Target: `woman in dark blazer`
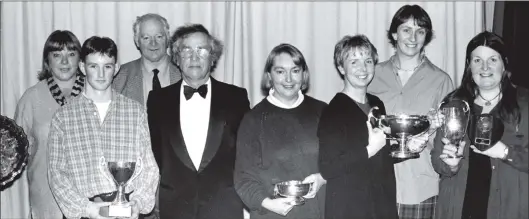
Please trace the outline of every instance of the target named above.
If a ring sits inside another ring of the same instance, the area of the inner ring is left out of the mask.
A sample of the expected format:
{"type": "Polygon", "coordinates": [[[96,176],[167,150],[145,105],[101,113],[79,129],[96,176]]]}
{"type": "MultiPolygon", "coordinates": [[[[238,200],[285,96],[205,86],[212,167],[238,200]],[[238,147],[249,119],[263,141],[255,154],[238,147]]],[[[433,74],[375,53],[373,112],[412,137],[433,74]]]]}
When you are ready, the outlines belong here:
{"type": "Polygon", "coordinates": [[[396,201],[396,189],[393,160],[389,154],[389,147],[383,147],[388,143],[382,130],[372,127],[368,120],[368,112],[372,107],[376,107],[385,115],[384,105],[378,97],[367,93],[367,87],[374,75],[375,66],[378,60],[377,50],[371,43],[368,38],[362,35],[346,36],[336,44],[334,54],[334,64],[340,74],[344,79],[344,89],[334,97],[324,110],[320,119],[318,134],[320,143],[319,156],[319,163],[320,173],[327,182],[327,187],[325,203],[325,219],[350,219],[359,218],[364,219],[375,218],[386,219],[397,218],[396,201]]]}

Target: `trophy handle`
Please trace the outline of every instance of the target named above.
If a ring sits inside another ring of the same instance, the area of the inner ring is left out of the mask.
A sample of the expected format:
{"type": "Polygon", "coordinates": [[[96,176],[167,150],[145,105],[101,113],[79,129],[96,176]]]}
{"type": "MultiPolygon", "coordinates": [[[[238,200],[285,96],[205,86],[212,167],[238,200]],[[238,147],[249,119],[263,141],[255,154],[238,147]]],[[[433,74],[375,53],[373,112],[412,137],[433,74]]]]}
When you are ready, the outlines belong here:
{"type": "Polygon", "coordinates": [[[140,157],[138,157],[136,161],[135,168],[135,170],[132,176],[127,182],[127,184],[128,184],[134,180],[135,178],[139,176],[139,175],[142,171],[143,167],[142,158],[140,157]]]}
{"type": "Polygon", "coordinates": [[[105,160],[104,156],[102,156],[100,157],[99,168],[100,172],[102,173],[104,177],[110,181],[112,183],[117,184],[113,178],[109,176],[107,170],[108,170],[107,166],[108,166],[107,162],[105,160]]]}
{"type": "Polygon", "coordinates": [[[368,120],[374,128],[376,127],[380,127],[382,125],[381,120],[384,116],[385,115],[381,115],[380,118],[375,117],[373,113],[374,110],[378,110],[379,109],[376,105],[369,110],[368,116],[368,120]]]}

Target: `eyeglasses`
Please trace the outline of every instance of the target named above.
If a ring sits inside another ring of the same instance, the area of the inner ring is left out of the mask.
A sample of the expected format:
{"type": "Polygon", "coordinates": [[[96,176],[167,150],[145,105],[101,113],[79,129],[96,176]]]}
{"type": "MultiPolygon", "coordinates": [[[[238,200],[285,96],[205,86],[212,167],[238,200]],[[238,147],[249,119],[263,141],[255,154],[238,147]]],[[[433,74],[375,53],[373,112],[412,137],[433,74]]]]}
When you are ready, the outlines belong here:
{"type": "Polygon", "coordinates": [[[210,55],[210,50],[209,48],[205,48],[197,47],[193,49],[193,48],[188,47],[184,47],[179,50],[179,52],[181,57],[186,58],[190,58],[194,52],[195,53],[196,53],[198,57],[204,58],[210,55]]]}

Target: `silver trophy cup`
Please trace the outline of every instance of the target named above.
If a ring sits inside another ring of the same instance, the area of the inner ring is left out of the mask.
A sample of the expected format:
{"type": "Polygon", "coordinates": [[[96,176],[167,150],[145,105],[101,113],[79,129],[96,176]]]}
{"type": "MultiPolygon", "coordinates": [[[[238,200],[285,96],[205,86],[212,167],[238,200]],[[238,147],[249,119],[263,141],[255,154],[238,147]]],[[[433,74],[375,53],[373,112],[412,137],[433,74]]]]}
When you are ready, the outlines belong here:
{"type": "Polygon", "coordinates": [[[370,111],[368,116],[373,126],[373,127],[382,129],[386,135],[388,135],[390,139],[396,140],[398,143],[398,147],[390,152],[390,155],[395,158],[407,159],[410,158],[417,158],[421,155],[418,153],[410,151],[406,145],[410,138],[417,135],[421,134],[427,131],[430,126],[430,123],[427,115],[408,115],[404,114],[394,115],[377,115],[373,112],[378,110],[378,107],[373,107],[370,111]]]}
{"type": "MultiPolygon", "coordinates": [[[[469,105],[466,101],[462,100],[453,100],[449,102],[442,102],[439,106],[439,110],[444,116],[444,120],[440,128],[443,131],[444,135],[443,137],[449,139],[450,143],[459,147],[459,143],[463,140],[466,134],[468,126],[470,122],[470,109],[469,105]]],[[[458,158],[462,157],[462,155],[457,155],[458,158]]]]}
{"type": "Polygon", "coordinates": [[[283,197],[292,198],[292,201],[288,202],[288,204],[295,205],[303,205],[305,202],[305,198],[304,200],[303,196],[307,195],[312,188],[313,183],[302,183],[302,181],[294,180],[290,180],[292,181],[288,181],[275,184],[274,189],[274,195],[276,196],[283,197]]]}
{"type": "Polygon", "coordinates": [[[100,172],[110,181],[115,184],[117,189],[117,193],[115,198],[112,202],[108,209],[108,217],[130,217],[132,213],[131,206],[126,206],[127,201],[125,197],[125,189],[128,184],[132,181],[141,173],[142,169],[142,160],[139,156],[136,162],[106,162],[104,157],[100,157],[100,172]]]}

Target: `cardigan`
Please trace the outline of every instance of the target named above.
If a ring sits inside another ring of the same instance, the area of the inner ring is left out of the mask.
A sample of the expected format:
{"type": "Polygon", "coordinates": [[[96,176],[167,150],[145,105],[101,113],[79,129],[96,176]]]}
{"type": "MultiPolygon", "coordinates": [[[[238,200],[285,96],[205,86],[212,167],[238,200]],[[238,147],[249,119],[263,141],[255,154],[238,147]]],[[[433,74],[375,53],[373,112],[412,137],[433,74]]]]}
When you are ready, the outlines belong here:
{"type": "MultiPolygon", "coordinates": [[[[327,180],[327,187],[325,205],[325,219],[348,219],[353,218],[372,219],[386,219],[397,218],[396,199],[396,185],[393,165],[394,161],[390,154],[389,143],[369,159],[367,149],[369,133],[366,124],[367,116],[357,104],[350,97],[343,93],[337,93],[322,114],[319,125],[318,134],[320,142],[319,165],[322,176],[327,180]]],[[[379,98],[367,93],[368,102],[371,107],[378,106],[382,114],[386,114],[384,105],[379,98]]]]}
{"type": "MultiPolygon", "coordinates": [[[[529,146],[529,112],[528,108],[529,96],[529,90],[519,87],[517,89],[519,106],[521,115],[521,120],[520,125],[504,122],[504,133],[500,141],[501,141],[510,148],[506,160],[490,158],[492,172],[487,214],[487,219],[524,219],[529,218],[529,212],[527,211],[529,207],[529,182],[528,178],[529,166],[528,154],[529,146]]],[[[434,168],[440,175],[440,190],[435,212],[436,212],[435,219],[460,219],[462,214],[462,210],[464,199],[468,169],[468,159],[461,159],[458,171],[454,173],[450,169],[439,157],[442,153],[444,145],[441,143],[442,133],[436,136],[435,146],[431,153],[432,164],[434,168]]],[[[464,157],[467,158],[471,152],[469,138],[466,136],[465,141],[464,157]]],[[[471,107],[482,107],[475,105],[471,107]]]]}
{"type": "Polygon", "coordinates": [[[49,128],[54,113],[61,107],[53,97],[48,87],[46,80],[41,80],[35,85],[27,89],[18,102],[15,116],[15,120],[24,130],[27,135],[29,146],[29,158],[27,167],[27,175],[29,186],[29,198],[31,209],[31,213],[34,218],[62,218],[63,215],[52,193],[50,188],[47,174],[48,170],[48,155],[47,157],[49,128]]]}

